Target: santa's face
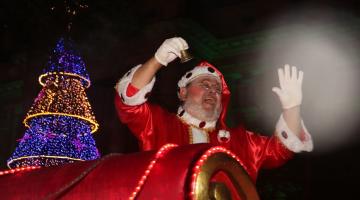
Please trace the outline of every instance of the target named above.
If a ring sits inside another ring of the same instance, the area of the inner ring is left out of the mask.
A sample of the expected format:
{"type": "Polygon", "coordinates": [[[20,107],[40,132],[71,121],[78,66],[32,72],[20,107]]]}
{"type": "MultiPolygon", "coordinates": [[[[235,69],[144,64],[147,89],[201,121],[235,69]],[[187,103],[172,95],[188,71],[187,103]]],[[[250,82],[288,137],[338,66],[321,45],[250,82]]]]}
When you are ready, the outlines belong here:
{"type": "Polygon", "coordinates": [[[197,118],[201,120],[210,121],[217,120],[221,112],[221,96],[222,90],[219,78],[209,75],[203,75],[193,80],[187,87],[180,90],[180,97],[184,102],[184,108],[188,113],[197,118]]]}

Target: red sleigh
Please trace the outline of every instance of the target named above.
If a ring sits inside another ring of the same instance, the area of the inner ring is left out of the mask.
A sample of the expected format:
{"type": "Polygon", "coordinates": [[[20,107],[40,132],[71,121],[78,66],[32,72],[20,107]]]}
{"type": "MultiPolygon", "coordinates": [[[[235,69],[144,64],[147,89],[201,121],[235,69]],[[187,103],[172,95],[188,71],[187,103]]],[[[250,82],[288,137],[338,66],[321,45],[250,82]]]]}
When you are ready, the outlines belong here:
{"type": "Polygon", "coordinates": [[[14,169],[0,172],[0,193],[1,199],[133,199],[144,200],[163,199],[167,200],[188,199],[228,199],[255,200],[259,198],[254,185],[246,173],[237,157],[227,150],[221,147],[213,147],[207,144],[188,145],[179,147],[169,144],[156,151],[149,151],[123,155],[117,154],[111,154],[97,160],[73,163],[55,167],[43,167],[39,169],[27,170],[14,169]]]}

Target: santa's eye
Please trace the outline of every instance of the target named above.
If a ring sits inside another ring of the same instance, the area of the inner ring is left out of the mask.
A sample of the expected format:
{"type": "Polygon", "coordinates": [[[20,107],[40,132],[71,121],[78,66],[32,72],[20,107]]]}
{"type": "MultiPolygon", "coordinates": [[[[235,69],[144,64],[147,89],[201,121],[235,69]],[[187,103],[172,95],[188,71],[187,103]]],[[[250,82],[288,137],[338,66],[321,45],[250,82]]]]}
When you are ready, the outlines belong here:
{"type": "Polygon", "coordinates": [[[200,83],[199,86],[205,90],[214,90],[217,94],[221,94],[221,89],[216,85],[213,86],[207,83],[200,83]]]}

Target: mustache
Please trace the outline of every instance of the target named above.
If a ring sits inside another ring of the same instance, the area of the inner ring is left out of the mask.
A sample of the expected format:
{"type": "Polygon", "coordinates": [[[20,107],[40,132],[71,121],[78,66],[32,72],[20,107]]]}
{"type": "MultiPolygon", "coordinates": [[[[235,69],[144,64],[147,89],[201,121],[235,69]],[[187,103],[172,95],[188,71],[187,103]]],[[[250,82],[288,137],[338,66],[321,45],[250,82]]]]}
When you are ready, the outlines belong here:
{"type": "Polygon", "coordinates": [[[213,95],[207,95],[203,97],[203,101],[210,101],[216,103],[219,101],[217,97],[213,95]]]}

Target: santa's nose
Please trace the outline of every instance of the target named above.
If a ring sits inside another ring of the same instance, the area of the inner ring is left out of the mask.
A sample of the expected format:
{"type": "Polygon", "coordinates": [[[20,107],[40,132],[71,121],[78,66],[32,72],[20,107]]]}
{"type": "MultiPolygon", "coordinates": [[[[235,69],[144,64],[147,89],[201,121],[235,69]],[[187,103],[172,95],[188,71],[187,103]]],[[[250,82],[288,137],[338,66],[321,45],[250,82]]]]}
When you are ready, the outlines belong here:
{"type": "Polygon", "coordinates": [[[217,94],[217,92],[216,88],[209,88],[208,92],[212,94],[217,94]]]}

